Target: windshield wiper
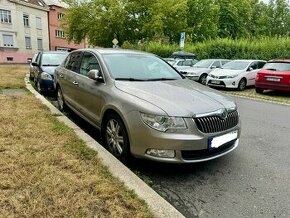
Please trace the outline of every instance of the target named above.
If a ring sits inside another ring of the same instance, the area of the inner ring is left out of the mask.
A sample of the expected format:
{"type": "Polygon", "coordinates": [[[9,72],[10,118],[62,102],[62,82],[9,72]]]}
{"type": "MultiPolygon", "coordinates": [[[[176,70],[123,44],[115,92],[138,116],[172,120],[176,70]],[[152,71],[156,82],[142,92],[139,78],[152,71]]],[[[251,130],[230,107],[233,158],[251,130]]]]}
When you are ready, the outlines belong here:
{"type": "Polygon", "coordinates": [[[149,81],[147,80],[141,79],[131,78],[115,78],[115,80],[124,81],[149,81]]]}
{"type": "Polygon", "coordinates": [[[160,81],[173,80],[177,80],[173,78],[155,78],[153,79],[148,79],[148,81],[160,81]]]}
{"type": "Polygon", "coordinates": [[[60,65],[52,64],[44,64],[41,66],[58,66],[60,65]]]}

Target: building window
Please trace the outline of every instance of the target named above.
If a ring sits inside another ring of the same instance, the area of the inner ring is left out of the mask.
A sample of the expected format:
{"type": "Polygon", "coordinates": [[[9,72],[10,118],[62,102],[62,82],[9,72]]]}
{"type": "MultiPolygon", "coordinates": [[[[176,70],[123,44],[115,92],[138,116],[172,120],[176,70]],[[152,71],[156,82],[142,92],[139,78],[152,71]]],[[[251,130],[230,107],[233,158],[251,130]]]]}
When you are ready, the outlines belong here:
{"type": "Polygon", "coordinates": [[[3,46],[6,47],[13,47],[14,46],[13,43],[13,35],[9,35],[3,34],[3,46]]]}
{"type": "Polygon", "coordinates": [[[13,61],[13,57],[6,57],[7,61],[13,61]]]}
{"type": "Polygon", "coordinates": [[[37,40],[38,50],[43,50],[43,44],[42,39],[38,38],[37,40]]]}
{"type": "Polygon", "coordinates": [[[1,23],[12,23],[11,15],[11,11],[7,10],[4,10],[0,9],[0,19],[1,23]]]}
{"type": "Polygon", "coordinates": [[[31,38],[29,37],[25,37],[25,41],[26,49],[31,49],[31,38]]]}
{"type": "Polygon", "coordinates": [[[57,16],[58,20],[62,20],[64,16],[64,14],[62,13],[57,13],[57,16]]]}
{"type": "Polygon", "coordinates": [[[23,17],[24,27],[29,27],[29,15],[25,15],[24,13],[23,17]]]}
{"type": "Polygon", "coordinates": [[[65,38],[65,36],[64,31],[58,30],[56,30],[55,33],[56,37],[59,38],[65,38]]]}
{"type": "Polygon", "coordinates": [[[38,29],[42,29],[42,25],[41,18],[40,17],[36,17],[36,28],[38,29]]]}

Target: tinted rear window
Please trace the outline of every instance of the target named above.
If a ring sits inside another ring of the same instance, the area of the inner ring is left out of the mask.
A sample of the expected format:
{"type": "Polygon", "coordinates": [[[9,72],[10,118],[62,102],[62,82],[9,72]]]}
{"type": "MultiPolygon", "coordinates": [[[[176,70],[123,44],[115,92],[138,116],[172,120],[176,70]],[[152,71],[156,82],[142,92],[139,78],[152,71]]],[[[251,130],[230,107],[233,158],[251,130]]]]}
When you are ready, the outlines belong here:
{"type": "Polygon", "coordinates": [[[290,71],[290,63],[274,62],[269,62],[271,63],[266,63],[263,68],[263,69],[267,70],[280,71],[290,71]]]}

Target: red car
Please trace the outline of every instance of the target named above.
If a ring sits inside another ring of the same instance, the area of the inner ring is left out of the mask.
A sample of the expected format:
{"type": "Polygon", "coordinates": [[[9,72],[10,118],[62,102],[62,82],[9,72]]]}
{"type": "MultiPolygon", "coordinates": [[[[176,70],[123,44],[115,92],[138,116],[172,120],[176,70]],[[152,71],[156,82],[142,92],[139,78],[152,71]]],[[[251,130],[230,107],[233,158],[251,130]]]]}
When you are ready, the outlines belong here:
{"type": "Polygon", "coordinates": [[[272,90],[290,91],[290,59],[284,59],[282,60],[271,60],[266,63],[263,68],[258,73],[257,72],[255,85],[257,94],[258,93],[263,93],[263,91],[267,89],[272,90]]]}

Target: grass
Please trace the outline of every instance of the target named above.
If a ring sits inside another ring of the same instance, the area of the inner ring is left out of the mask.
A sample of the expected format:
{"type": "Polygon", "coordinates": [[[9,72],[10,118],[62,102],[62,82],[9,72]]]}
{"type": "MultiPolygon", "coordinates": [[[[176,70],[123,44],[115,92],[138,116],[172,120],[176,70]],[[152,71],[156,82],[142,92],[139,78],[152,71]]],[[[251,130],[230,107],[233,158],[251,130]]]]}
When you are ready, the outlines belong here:
{"type": "MultiPolygon", "coordinates": [[[[95,151],[87,148],[83,141],[79,140],[72,130],[60,122],[32,95],[27,94],[23,96],[10,96],[0,95],[1,112],[0,117],[0,187],[0,217],[152,217],[145,202],[139,199],[134,192],[129,190],[119,181],[111,175],[107,168],[101,164],[95,151]]],[[[28,67],[0,66],[0,74],[2,78],[0,87],[9,88],[24,88],[23,77],[28,71],[28,67]],[[15,78],[8,79],[14,77],[9,74],[13,74],[15,78]]]]}
{"type": "Polygon", "coordinates": [[[224,91],[224,93],[235,96],[238,96],[250,98],[263,100],[270,101],[278,103],[286,104],[290,104],[290,92],[286,92],[270,91],[265,90],[263,94],[257,94],[254,88],[250,88],[243,91],[224,91]]]}

